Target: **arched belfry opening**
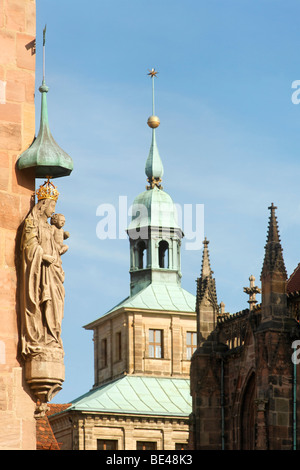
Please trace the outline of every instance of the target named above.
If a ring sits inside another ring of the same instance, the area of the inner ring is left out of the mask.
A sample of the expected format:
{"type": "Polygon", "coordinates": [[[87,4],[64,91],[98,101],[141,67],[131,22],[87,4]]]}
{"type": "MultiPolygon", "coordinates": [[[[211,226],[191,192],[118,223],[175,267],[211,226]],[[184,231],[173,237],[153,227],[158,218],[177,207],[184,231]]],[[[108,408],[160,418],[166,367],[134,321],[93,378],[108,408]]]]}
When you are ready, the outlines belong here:
{"type": "Polygon", "coordinates": [[[159,242],[159,267],[162,268],[169,268],[169,245],[167,241],[163,240],[159,242]]]}
{"type": "Polygon", "coordinates": [[[139,269],[143,269],[147,267],[147,247],[145,241],[139,241],[137,245],[137,268],[139,269]]]}

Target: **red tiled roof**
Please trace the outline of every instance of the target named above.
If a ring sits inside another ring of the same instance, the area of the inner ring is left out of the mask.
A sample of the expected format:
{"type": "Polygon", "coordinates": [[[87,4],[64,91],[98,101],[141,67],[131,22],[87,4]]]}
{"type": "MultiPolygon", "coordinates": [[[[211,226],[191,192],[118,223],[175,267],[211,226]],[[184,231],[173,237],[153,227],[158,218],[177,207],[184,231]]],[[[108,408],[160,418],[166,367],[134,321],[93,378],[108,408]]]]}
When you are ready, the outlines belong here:
{"type": "Polygon", "coordinates": [[[37,418],[36,429],[37,450],[60,450],[59,445],[55,437],[49,422],[47,416],[43,416],[45,417],[37,418]]]}
{"type": "Polygon", "coordinates": [[[71,404],[48,404],[49,408],[45,416],[37,419],[36,430],[37,450],[60,450],[60,446],[56,439],[51,426],[47,417],[50,416],[61,411],[63,411],[68,408],[71,404]]]}
{"type": "Polygon", "coordinates": [[[56,413],[63,411],[71,406],[71,404],[48,404],[49,409],[47,411],[47,416],[50,416],[56,413]]]}
{"type": "Polygon", "coordinates": [[[293,292],[300,291],[300,262],[290,277],[287,282],[287,293],[289,293],[293,292]]]}

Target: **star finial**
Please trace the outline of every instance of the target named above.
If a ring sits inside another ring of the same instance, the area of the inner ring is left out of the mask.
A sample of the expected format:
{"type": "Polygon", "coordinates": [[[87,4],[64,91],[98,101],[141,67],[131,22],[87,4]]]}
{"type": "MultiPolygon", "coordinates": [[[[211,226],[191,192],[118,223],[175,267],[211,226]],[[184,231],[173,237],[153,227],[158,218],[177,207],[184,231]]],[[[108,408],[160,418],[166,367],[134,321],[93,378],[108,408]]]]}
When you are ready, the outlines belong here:
{"type": "Polygon", "coordinates": [[[155,70],[153,67],[151,71],[149,71],[148,75],[152,77],[150,78],[156,77],[156,76],[158,73],[158,71],[155,71],[155,70]]]}

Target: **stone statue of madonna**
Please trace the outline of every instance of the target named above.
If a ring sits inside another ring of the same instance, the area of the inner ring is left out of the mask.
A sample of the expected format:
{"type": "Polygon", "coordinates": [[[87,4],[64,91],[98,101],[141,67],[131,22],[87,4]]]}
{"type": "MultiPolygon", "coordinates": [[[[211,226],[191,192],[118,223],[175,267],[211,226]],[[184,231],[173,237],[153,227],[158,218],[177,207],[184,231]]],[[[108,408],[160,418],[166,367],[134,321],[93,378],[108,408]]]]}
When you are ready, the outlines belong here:
{"type": "Polygon", "coordinates": [[[48,219],[54,214],[58,193],[55,186],[49,180],[36,192],[38,201],[25,220],[21,243],[22,262],[21,285],[21,352],[26,364],[26,380],[33,386],[35,393],[39,398],[41,402],[49,401],[50,396],[61,388],[60,384],[64,380],[63,349],[61,338],[61,326],[63,317],[65,292],[64,287],[64,274],[58,245],[55,240],[53,231],[48,219]],[[44,380],[46,384],[42,388],[44,380]]]}

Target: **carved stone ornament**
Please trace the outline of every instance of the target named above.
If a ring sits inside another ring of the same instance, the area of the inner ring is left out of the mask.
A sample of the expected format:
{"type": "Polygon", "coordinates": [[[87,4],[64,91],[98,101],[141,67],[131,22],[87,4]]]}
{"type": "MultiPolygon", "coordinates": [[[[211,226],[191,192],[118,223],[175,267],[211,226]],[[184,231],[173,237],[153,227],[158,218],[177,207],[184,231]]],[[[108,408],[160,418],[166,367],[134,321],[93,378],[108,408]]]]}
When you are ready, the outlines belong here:
{"type": "Polygon", "coordinates": [[[58,193],[55,186],[48,180],[37,192],[38,201],[25,220],[23,230],[21,244],[22,263],[21,271],[20,296],[21,318],[21,354],[25,362],[25,378],[35,398],[37,405],[36,414],[40,415],[44,413],[48,402],[59,391],[64,380],[64,352],[61,337],[61,325],[63,317],[65,292],[63,284],[65,275],[62,267],[61,256],[68,248],[62,241],[70,235],[61,229],[65,219],[60,213],[58,218],[52,217],[52,226],[47,220],[54,214],[58,193]]]}

